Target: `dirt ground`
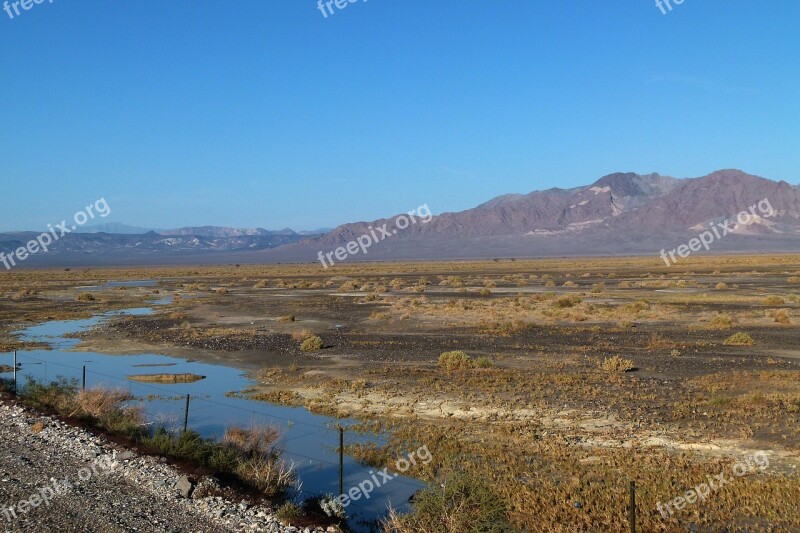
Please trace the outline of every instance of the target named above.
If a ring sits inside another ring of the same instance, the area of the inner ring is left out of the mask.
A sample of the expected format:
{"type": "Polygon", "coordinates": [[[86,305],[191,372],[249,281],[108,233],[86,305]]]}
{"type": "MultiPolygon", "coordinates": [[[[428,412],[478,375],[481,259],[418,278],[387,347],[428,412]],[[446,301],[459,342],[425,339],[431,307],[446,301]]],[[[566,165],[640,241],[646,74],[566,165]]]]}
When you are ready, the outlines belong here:
{"type": "Polygon", "coordinates": [[[16,272],[0,276],[0,350],[22,347],[12,332],[21,325],[50,319],[83,317],[104,310],[141,306],[169,295],[173,299],[150,316],[121,316],[83,336],[79,349],[121,354],[152,352],[230,365],[249,370],[259,385],[242,393],[267,401],[302,405],[327,414],[356,417],[389,431],[394,439],[386,450],[357,450],[370,460],[399,453],[413,442],[428,444],[436,458],[426,473],[432,480],[455,468],[483,475],[503,498],[515,526],[532,531],[618,530],[624,522],[627,480],[636,479],[640,487],[640,514],[646,531],[799,530],[800,481],[797,474],[800,452],[800,255],[699,257],[668,268],[657,258],[606,258],[430,263],[351,263],[324,270],[318,265],[286,265],[16,272]],[[759,450],[769,457],[769,469],[746,476],[702,502],[666,516],[656,506],[677,497],[706,477],[759,450]],[[89,301],[82,286],[132,279],[156,280],[150,287],[100,287],[89,301]],[[448,370],[439,363],[441,353],[462,350],[469,359],[460,369],[448,370]],[[304,352],[300,347],[311,336],[319,336],[323,348],[304,352]]]}

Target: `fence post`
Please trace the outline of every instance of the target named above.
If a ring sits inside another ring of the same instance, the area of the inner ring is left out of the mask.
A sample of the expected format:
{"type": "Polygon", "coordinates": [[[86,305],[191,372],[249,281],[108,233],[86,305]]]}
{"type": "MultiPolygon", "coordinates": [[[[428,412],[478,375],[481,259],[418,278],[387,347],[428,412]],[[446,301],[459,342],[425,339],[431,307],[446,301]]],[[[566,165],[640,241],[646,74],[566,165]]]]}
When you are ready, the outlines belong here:
{"type": "Polygon", "coordinates": [[[630,529],[631,533],[636,533],[636,520],[635,497],[635,481],[630,481],[629,491],[630,495],[629,513],[630,529]]]}
{"type": "Polygon", "coordinates": [[[86,368],[85,364],[82,368],[82,390],[85,390],[86,388],[86,368]]]}
{"type": "Polygon", "coordinates": [[[343,481],[343,463],[344,435],[344,428],[340,424],[339,429],[339,495],[344,494],[343,481]]]}
{"type": "Polygon", "coordinates": [[[14,350],[13,374],[14,384],[14,395],[16,398],[17,394],[17,352],[18,351],[14,350]]]}
{"type": "Polygon", "coordinates": [[[184,427],[183,432],[186,433],[188,429],[189,406],[190,402],[190,394],[187,394],[186,399],[185,410],[184,427]]]}

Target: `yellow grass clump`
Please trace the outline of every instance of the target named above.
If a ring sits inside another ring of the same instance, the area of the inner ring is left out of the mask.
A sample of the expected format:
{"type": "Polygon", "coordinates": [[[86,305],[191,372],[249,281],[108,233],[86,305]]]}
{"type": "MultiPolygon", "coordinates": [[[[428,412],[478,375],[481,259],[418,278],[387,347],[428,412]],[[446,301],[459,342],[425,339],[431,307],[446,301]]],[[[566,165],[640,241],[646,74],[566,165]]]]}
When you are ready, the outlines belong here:
{"type": "Polygon", "coordinates": [[[601,367],[603,370],[613,372],[627,372],[631,371],[635,368],[633,360],[620,357],[615,355],[616,356],[604,358],[601,367]]]}

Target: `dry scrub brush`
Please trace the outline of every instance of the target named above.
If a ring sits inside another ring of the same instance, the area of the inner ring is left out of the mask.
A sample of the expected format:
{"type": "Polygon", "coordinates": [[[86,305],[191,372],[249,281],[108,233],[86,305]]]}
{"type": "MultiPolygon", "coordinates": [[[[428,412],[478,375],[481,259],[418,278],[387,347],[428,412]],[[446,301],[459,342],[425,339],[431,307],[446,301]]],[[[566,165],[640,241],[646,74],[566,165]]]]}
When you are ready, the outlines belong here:
{"type": "Polygon", "coordinates": [[[249,429],[231,428],[227,430],[222,440],[222,444],[236,451],[239,455],[235,468],[235,472],[239,478],[247,481],[250,485],[271,497],[283,494],[296,480],[293,464],[287,463],[281,459],[281,452],[275,445],[280,436],[280,432],[275,427],[253,425],[249,429]]]}
{"type": "Polygon", "coordinates": [[[601,367],[604,371],[619,372],[628,372],[634,369],[635,367],[633,360],[623,358],[616,355],[609,358],[604,358],[601,367]]]}
{"type": "Polygon", "coordinates": [[[489,428],[452,421],[408,424],[398,422],[385,423],[393,434],[390,445],[394,454],[408,448],[409,443],[426,442],[434,459],[422,475],[432,482],[431,489],[416,496],[410,515],[390,517],[385,527],[390,533],[448,533],[478,531],[527,531],[532,532],[619,531],[621,524],[626,524],[628,481],[637,479],[638,521],[641,531],[716,530],[721,524],[732,530],[744,524],[770,524],[777,530],[792,530],[800,526],[800,509],[796,504],[800,495],[800,477],[773,473],[747,475],[728,485],[711,499],[665,520],[657,510],[656,504],[682,495],[686,489],[707,481],[707,476],[725,471],[728,478],[735,459],[706,457],[689,453],[671,452],[659,447],[609,448],[575,445],[563,434],[544,435],[535,424],[494,424],[489,428]],[[436,472],[459,471],[465,475],[458,491],[449,492],[448,486],[436,472]],[[511,526],[502,524],[507,519],[511,526]]]}
{"type": "Polygon", "coordinates": [[[516,530],[508,521],[505,505],[502,499],[488,487],[482,479],[468,474],[460,473],[448,477],[439,484],[416,494],[412,503],[412,513],[403,515],[398,514],[393,508],[384,524],[384,530],[388,533],[461,533],[470,532],[493,533],[512,533],[516,530]]]}

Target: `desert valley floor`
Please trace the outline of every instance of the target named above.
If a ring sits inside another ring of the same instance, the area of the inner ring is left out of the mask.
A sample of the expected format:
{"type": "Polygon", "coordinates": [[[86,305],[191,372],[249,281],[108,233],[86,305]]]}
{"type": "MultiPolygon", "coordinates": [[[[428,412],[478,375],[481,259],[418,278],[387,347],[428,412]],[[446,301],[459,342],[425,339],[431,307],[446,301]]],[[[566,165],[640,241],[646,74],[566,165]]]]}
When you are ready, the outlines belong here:
{"type": "Polygon", "coordinates": [[[700,256],[667,268],[658,257],[640,257],[452,262],[346,263],[324,271],[319,264],[27,270],[0,274],[0,353],[36,348],[14,334],[22,327],[50,320],[84,318],[112,310],[148,306],[154,299],[172,297],[151,315],[115,317],[81,335],[76,349],[120,355],[154,353],[231,366],[247,371],[256,384],[233,394],[273,403],[304,406],[316,413],[360,419],[365,428],[381,428],[390,437],[386,446],[355,446],[347,451],[371,465],[386,465],[413,446],[428,445],[433,459],[414,475],[428,482],[460,472],[482,480],[504,505],[515,529],[530,531],[615,531],[626,525],[629,480],[636,480],[638,521],[644,531],[800,531],[800,255],[700,256]],[[663,507],[723,471],[732,480],[697,501],[663,507]],[[757,453],[769,464],[733,476],[732,467],[757,453]],[[153,280],[149,286],[103,286],[107,281],[153,280]]]}

